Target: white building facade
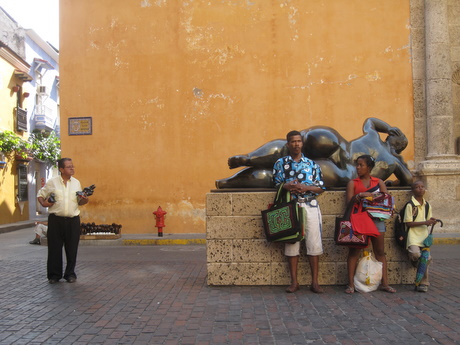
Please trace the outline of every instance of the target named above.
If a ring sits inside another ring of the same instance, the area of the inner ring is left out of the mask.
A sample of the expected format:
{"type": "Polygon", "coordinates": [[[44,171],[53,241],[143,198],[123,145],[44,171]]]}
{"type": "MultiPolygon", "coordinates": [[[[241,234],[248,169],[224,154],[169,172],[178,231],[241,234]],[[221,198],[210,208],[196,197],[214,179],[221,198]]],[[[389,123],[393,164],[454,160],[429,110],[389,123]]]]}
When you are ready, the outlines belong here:
{"type": "MultiPolygon", "coordinates": [[[[26,86],[25,91],[29,93],[29,99],[27,111],[27,115],[29,132],[42,131],[49,133],[54,131],[58,137],[60,133],[59,108],[59,54],[50,44],[45,41],[32,29],[25,30],[25,54],[26,60],[30,65],[29,75],[34,79],[26,86]]],[[[36,196],[37,192],[53,174],[56,174],[56,168],[50,164],[34,159],[29,164],[28,171],[29,219],[34,219],[43,215],[47,212],[36,200],[36,196]]]]}

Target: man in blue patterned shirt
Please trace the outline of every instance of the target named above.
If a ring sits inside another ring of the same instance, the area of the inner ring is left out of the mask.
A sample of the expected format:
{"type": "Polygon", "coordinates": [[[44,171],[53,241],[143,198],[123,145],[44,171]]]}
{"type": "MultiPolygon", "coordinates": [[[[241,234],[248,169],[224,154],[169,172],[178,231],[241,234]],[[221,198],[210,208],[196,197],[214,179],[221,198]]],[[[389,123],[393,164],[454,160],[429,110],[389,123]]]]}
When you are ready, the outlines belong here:
{"type": "MultiPolygon", "coordinates": [[[[284,182],[283,188],[289,191],[294,198],[297,198],[298,205],[301,206],[305,227],[305,240],[308,258],[311,270],[312,282],[310,288],[311,292],[322,293],[323,289],[319,285],[318,281],[319,261],[319,255],[323,254],[322,241],[322,221],[321,212],[316,197],[324,191],[324,184],[321,171],[320,166],[313,161],[305,157],[302,153],[302,149],[303,143],[301,133],[297,131],[292,131],[287,134],[287,146],[289,151],[289,155],[278,159],[274,165],[273,176],[276,187],[284,182]]],[[[288,258],[289,268],[291,279],[291,284],[286,290],[289,294],[299,290],[299,284],[297,278],[297,273],[300,250],[300,241],[293,244],[285,243],[285,254],[288,258]]]]}

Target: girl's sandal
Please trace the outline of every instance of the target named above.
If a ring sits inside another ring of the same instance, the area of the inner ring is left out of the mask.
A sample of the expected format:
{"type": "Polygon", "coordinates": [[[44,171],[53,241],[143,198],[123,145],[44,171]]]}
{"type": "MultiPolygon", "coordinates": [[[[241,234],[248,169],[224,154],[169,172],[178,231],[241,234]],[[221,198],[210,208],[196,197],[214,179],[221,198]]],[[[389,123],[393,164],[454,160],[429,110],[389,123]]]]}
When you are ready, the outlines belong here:
{"type": "Polygon", "coordinates": [[[390,286],[382,286],[381,285],[380,290],[383,291],[390,293],[396,293],[396,290],[390,286]]]}
{"type": "Polygon", "coordinates": [[[350,286],[347,286],[346,290],[345,291],[346,294],[353,294],[355,292],[355,288],[350,286]]]}

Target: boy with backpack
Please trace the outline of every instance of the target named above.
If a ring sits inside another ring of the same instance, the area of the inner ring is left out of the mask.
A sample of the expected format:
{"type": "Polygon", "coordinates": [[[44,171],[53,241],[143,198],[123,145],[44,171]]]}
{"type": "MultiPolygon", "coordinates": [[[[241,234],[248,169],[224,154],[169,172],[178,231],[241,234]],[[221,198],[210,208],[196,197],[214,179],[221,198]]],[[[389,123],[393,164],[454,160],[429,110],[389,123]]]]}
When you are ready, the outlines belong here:
{"type": "MultiPolygon", "coordinates": [[[[410,201],[406,204],[405,208],[403,221],[408,228],[408,232],[406,246],[410,260],[414,267],[417,267],[419,259],[421,255],[421,249],[424,247],[423,242],[429,234],[428,226],[430,226],[436,223],[436,219],[432,217],[432,211],[430,205],[424,198],[425,191],[425,184],[421,181],[417,181],[412,184],[411,188],[413,196],[410,201]]],[[[428,273],[428,267],[420,283],[417,287],[417,291],[422,292],[427,292],[429,284],[428,273]]],[[[431,254],[427,262],[431,264],[431,254]]]]}

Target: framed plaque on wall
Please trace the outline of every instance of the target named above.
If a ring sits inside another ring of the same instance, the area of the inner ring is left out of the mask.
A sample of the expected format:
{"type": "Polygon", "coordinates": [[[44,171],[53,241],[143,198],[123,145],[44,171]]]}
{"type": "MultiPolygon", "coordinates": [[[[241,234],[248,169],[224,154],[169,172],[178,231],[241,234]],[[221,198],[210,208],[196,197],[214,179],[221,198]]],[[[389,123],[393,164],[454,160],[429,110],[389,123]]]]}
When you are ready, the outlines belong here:
{"type": "Polygon", "coordinates": [[[69,135],[92,135],[92,117],[74,117],[68,119],[68,129],[69,135]]]}

